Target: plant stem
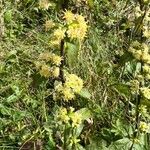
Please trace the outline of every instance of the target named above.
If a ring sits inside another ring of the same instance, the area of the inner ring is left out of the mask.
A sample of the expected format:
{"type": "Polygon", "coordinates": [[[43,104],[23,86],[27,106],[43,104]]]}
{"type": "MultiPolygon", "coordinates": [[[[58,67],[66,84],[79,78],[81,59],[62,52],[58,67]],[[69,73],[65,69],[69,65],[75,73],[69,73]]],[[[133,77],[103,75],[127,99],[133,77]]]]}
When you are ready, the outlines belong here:
{"type": "Polygon", "coordinates": [[[62,82],[63,84],[65,82],[64,75],[64,70],[63,72],[64,67],[65,59],[64,61],[65,57],[64,46],[64,40],[65,39],[61,40],[60,51],[60,55],[62,58],[60,68],[60,76],[59,74],[60,79],[62,82]]]}

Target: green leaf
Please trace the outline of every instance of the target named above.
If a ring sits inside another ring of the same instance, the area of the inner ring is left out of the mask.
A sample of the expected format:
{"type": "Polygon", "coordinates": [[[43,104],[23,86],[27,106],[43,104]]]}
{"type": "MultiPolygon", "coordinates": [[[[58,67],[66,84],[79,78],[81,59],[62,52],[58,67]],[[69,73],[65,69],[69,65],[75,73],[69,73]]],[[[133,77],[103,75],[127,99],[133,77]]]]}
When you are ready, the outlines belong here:
{"type": "Polygon", "coordinates": [[[76,112],[82,116],[82,120],[86,120],[90,118],[91,118],[92,115],[90,110],[86,108],[83,108],[77,111],[76,112]]]}
{"type": "Polygon", "coordinates": [[[77,150],[86,150],[82,145],[78,144],[77,145],[77,150]]]}
{"type": "Polygon", "coordinates": [[[108,149],[113,150],[127,150],[131,147],[132,143],[132,141],[128,138],[125,138],[118,140],[110,145],[108,149]]]}
{"type": "Polygon", "coordinates": [[[87,0],[88,5],[92,8],[94,7],[94,1],[92,0],[87,0]]]}
{"type": "Polygon", "coordinates": [[[81,133],[83,129],[84,125],[82,123],[81,125],[77,127],[76,131],[76,135],[77,137],[80,136],[81,133]]]}
{"type": "Polygon", "coordinates": [[[117,84],[115,85],[114,86],[115,90],[120,94],[125,97],[129,97],[131,93],[130,94],[130,89],[128,85],[122,84],[117,84]]]}
{"type": "Polygon", "coordinates": [[[75,66],[76,62],[77,64],[78,53],[78,49],[77,45],[73,44],[68,42],[67,44],[66,42],[66,48],[67,60],[70,68],[74,66],[75,66]]]}
{"type": "Polygon", "coordinates": [[[4,18],[6,22],[11,22],[12,18],[12,12],[13,11],[9,10],[5,12],[4,18]]]}
{"type": "Polygon", "coordinates": [[[128,52],[127,51],[120,57],[119,62],[119,64],[120,66],[124,66],[126,62],[133,60],[133,56],[128,52]]]}
{"type": "Polygon", "coordinates": [[[79,94],[81,96],[84,98],[90,99],[91,98],[91,94],[89,92],[86,88],[83,88],[79,94]]]}

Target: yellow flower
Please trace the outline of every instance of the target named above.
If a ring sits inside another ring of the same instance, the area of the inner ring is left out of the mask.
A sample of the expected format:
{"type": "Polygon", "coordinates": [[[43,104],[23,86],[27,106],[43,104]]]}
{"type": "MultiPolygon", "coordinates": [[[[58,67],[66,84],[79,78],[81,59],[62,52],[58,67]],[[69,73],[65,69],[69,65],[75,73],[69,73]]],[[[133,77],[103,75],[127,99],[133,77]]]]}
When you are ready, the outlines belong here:
{"type": "Polygon", "coordinates": [[[150,74],[148,74],[144,77],[149,80],[150,80],[150,74]]]}
{"type": "Polygon", "coordinates": [[[139,87],[139,81],[137,80],[131,80],[130,83],[130,88],[132,93],[134,93],[138,91],[139,87]]]}
{"type": "Polygon", "coordinates": [[[78,23],[81,24],[79,23],[83,24],[86,24],[85,19],[82,15],[80,15],[76,14],[75,16],[78,23]]]}
{"type": "Polygon", "coordinates": [[[137,60],[141,60],[142,55],[142,51],[140,50],[138,50],[134,52],[133,55],[137,60]]]}
{"type": "Polygon", "coordinates": [[[70,114],[70,118],[72,121],[72,127],[76,127],[80,125],[82,122],[82,118],[81,114],[79,114],[76,112],[70,114]]]}
{"type": "Polygon", "coordinates": [[[145,114],[147,113],[147,109],[145,105],[141,105],[139,108],[140,113],[145,114]]]}
{"type": "Polygon", "coordinates": [[[143,95],[146,99],[150,99],[150,89],[145,87],[146,88],[141,88],[141,91],[143,95]]]}
{"type": "Polygon", "coordinates": [[[84,24],[73,24],[69,26],[67,32],[69,38],[74,39],[79,39],[81,42],[86,36],[87,30],[87,26],[84,24]]]}
{"type": "Polygon", "coordinates": [[[67,113],[67,109],[65,108],[61,108],[59,111],[58,120],[59,118],[62,122],[67,123],[68,123],[68,122],[70,119],[67,113]]]}
{"type": "Polygon", "coordinates": [[[83,83],[82,79],[77,76],[74,74],[69,74],[66,76],[66,80],[64,86],[68,88],[70,88],[76,93],[80,93],[80,91],[81,91],[83,87],[83,83]]]}
{"type": "Polygon", "coordinates": [[[144,29],[143,33],[144,37],[149,38],[150,38],[150,28],[149,30],[147,26],[145,26],[144,29]]]}
{"type": "Polygon", "coordinates": [[[149,125],[146,123],[142,121],[141,120],[139,127],[139,129],[143,132],[148,132],[149,129],[149,125]]]}
{"type": "Polygon", "coordinates": [[[59,46],[61,41],[57,39],[50,41],[50,44],[53,46],[59,46]]]}
{"type": "Polygon", "coordinates": [[[54,37],[58,40],[62,40],[65,36],[65,34],[66,30],[61,28],[59,28],[55,30],[54,33],[54,37]]]}
{"type": "Polygon", "coordinates": [[[39,60],[45,60],[47,62],[51,60],[52,54],[49,52],[44,52],[39,55],[39,60]]]}
{"type": "Polygon", "coordinates": [[[48,77],[52,76],[51,75],[50,69],[48,65],[42,65],[40,72],[41,76],[48,77]]]}
{"type": "Polygon", "coordinates": [[[52,68],[52,73],[53,77],[58,77],[59,75],[60,70],[59,67],[56,67],[52,68]]]}
{"type": "Polygon", "coordinates": [[[150,66],[146,64],[146,65],[143,66],[143,71],[147,73],[150,73],[150,66]]]}
{"type": "Polygon", "coordinates": [[[48,10],[51,5],[52,7],[52,4],[47,0],[40,0],[39,3],[39,8],[44,10],[48,10]]]}
{"type": "Polygon", "coordinates": [[[62,58],[60,56],[53,54],[52,57],[52,61],[55,65],[59,66],[61,63],[62,58]]]}
{"type": "Polygon", "coordinates": [[[39,70],[42,64],[38,61],[36,61],[35,64],[36,69],[39,70]]]}
{"type": "Polygon", "coordinates": [[[47,20],[44,25],[45,27],[46,32],[47,31],[54,27],[55,25],[55,23],[51,20],[47,20]]]}
{"type": "Polygon", "coordinates": [[[72,137],[70,140],[70,144],[73,145],[75,145],[80,142],[80,139],[75,138],[77,137],[72,137]]]}
{"type": "Polygon", "coordinates": [[[150,64],[150,55],[149,54],[145,52],[145,53],[142,54],[142,59],[145,63],[150,64]]]}
{"type": "Polygon", "coordinates": [[[71,11],[67,11],[65,12],[64,13],[64,17],[63,17],[69,25],[71,23],[74,21],[75,17],[75,16],[71,11]]]}
{"type": "Polygon", "coordinates": [[[63,97],[65,101],[71,100],[74,99],[75,95],[74,94],[70,88],[66,88],[64,87],[62,91],[63,97]]]}
{"type": "Polygon", "coordinates": [[[86,37],[87,29],[87,22],[86,22],[84,17],[80,15],[76,14],[77,15],[72,14],[74,15],[72,21],[71,19],[72,23],[70,24],[69,24],[67,32],[68,37],[72,39],[79,39],[81,41],[86,37]]]}

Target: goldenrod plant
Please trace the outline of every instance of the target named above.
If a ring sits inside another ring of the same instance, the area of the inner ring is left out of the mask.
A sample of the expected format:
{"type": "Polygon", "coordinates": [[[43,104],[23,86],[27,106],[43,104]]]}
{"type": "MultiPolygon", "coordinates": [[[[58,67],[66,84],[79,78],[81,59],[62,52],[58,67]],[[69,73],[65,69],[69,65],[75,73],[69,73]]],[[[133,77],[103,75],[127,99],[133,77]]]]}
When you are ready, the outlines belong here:
{"type": "Polygon", "coordinates": [[[79,150],[150,150],[150,84],[150,0],[56,0],[0,0],[0,104],[0,150],[79,150]]]}

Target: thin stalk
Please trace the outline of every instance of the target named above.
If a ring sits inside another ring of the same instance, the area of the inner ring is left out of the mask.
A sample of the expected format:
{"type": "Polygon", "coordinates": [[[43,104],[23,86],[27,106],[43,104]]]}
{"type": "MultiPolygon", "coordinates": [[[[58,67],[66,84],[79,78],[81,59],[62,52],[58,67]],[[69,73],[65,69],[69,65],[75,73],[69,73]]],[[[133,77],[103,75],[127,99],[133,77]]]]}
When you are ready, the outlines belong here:
{"type": "Polygon", "coordinates": [[[64,71],[62,70],[64,70],[65,58],[64,44],[64,40],[65,39],[61,40],[60,51],[60,55],[62,58],[60,68],[60,76],[59,74],[60,80],[63,82],[61,83],[65,83],[64,75],[64,71]]]}

